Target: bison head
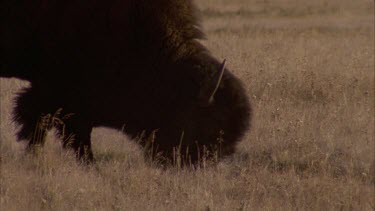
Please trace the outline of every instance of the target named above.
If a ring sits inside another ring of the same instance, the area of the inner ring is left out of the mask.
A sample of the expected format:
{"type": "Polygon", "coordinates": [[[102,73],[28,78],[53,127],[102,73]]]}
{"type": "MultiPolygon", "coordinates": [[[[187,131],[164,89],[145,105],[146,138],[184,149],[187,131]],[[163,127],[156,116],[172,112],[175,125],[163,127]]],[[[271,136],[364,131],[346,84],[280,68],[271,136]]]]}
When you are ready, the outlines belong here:
{"type": "MultiPolygon", "coordinates": [[[[251,110],[247,97],[240,81],[225,68],[225,61],[221,64],[215,61],[207,63],[207,58],[205,66],[189,61],[188,65],[195,64],[192,69],[196,71],[191,76],[201,76],[197,83],[193,79],[184,84],[182,79],[169,92],[173,97],[174,101],[169,101],[168,109],[159,119],[155,142],[158,150],[168,157],[172,157],[176,155],[174,150],[178,149],[180,153],[186,160],[194,162],[206,155],[216,155],[223,156],[228,155],[234,152],[235,146],[249,126],[251,110]]],[[[184,78],[189,77],[185,75],[184,78]]]]}

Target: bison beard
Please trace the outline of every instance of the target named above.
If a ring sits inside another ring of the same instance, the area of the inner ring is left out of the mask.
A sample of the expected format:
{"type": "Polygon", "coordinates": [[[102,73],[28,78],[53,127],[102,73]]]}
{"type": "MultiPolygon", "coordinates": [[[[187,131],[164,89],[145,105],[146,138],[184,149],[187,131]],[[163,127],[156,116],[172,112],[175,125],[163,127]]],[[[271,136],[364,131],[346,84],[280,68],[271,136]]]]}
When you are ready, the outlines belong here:
{"type": "MultiPolygon", "coordinates": [[[[199,28],[195,7],[189,0],[55,0],[50,1],[10,0],[1,0],[3,25],[1,29],[1,48],[5,53],[1,61],[0,77],[15,77],[30,81],[32,86],[19,93],[14,111],[14,119],[22,126],[18,134],[19,140],[29,140],[29,150],[44,142],[45,132],[41,127],[44,114],[53,114],[58,110],[61,122],[55,125],[62,136],[63,146],[74,148],[78,157],[88,161],[94,160],[91,148],[90,134],[93,127],[102,126],[120,129],[125,125],[124,131],[132,137],[138,136],[144,131],[146,137],[156,131],[155,146],[167,158],[173,157],[173,147],[179,146],[182,153],[188,149],[191,161],[196,163],[203,148],[214,146],[221,140],[221,155],[228,155],[234,152],[235,145],[249,126],[251,109],[245,92],[239,80],[226,69],[197,40],[202,39],[203,35],[199,28]],[[66,118],[61,118],[67,114],[73,114],[66,118]]],[[[50,117],[48,130],[53,122],[50,117]]]]}

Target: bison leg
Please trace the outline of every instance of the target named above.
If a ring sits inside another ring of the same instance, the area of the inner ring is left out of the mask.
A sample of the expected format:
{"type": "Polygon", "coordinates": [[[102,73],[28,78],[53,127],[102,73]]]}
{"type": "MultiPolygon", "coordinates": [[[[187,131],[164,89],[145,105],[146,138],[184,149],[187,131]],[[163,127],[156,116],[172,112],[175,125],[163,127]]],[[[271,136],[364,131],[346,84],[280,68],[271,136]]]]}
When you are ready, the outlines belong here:
{"type": "Polygon", "coordinates": [[[92,128],[85,120],[86,119],[79,116],[83,112],[69,112],[76,109],[71,106],[66,110],[61,103],[61,96],[55,92],[40,88],[27,88],[21,92],[16,100],[16,105],[14,111],[14,120],[22,126],[18,133],[18,140],[28,140],[28,151],[35,152],[35,150],[43,146],[44,144],[47,132],[53,127],[56,127],[63,140],[63,148],[69,147],[73,148],[78,158],[83,160],[86,162],[91,162],[93,158],[91,147],[90,135],[92,128]],[[36,102],[39,106],[34,106],[36,102]]]}
{"type": "Polygon", "coordinates": [[[26,119],[26,118],[22,119],[23,124],[21,129],[18,133],[18,138],[19,140],[24,139],[29,140],[27,148],[28,151],[34,152],[44,146],[46,136],[49,129],[49,127],[42,116],[39,119],[35,118],[26,119]]]}
{"type": "Polygon", "coordinates": [[[61,128],[59,130],[62,135],[63,143],[63,148],[71,148],[75,151],[77,158],[84,162],[89,163],[93,161],[94,159],[91,144],[91,135],[92,127],[84,121],[79,118],[73,116],[71,120],[64,122],[65,127],[63,132],[61,128]]]}
{"type": "Polygon", "coordinates": [[[34,151],[38,148],[44,145],[46,135],[51,126],[48,121],[48,116],[43,114],[44,108],[47,104],[43,101],[44,97],[39,93],[33,89],[29,88],[23,90],[18,96],[16,100],[16,105],[14,109],[14,120],[21,125],[21,128],[17,134],[18,140],[29,140],[27,149],[30,151],[34,151]],[[40,103],[42,106],[35,106],[35,103],[40,103]]]}

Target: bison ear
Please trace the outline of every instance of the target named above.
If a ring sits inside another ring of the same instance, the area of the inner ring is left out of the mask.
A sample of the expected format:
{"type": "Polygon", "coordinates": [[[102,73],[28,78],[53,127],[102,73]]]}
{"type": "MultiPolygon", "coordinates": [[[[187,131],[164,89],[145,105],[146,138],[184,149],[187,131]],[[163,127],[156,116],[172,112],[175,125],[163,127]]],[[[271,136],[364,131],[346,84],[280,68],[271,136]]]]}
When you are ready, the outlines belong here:
{"type": "Polygon", "coordinates": [[[224,73],[226,60],[224,59],[222,64],[221,64],[220,68],[216,74],[209,80],[204,84],[199,93],[199,99],[201,104],[206,106],[211,104],[213,102],[215,94],[221,82],[222,77],[224,73]]]}

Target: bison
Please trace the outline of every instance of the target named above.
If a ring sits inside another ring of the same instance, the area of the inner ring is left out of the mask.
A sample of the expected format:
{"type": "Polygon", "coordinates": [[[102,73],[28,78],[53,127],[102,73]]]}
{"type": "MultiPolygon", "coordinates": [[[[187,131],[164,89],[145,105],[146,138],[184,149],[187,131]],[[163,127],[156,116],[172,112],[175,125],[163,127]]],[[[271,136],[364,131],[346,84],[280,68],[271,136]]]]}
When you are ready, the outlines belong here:
{"type": "MultiPolygon", "coordinates": [[[[190,161],[197,162],[204,149],[212,149],[219,144],[221,156],[231,155],[250,123],[251,109],[247,95],[240,81],[225,66],[225,62],[219,62],[198,40],[205,38],[200,28],[196,9],[191,0],[41,0],[37,1],[25,0],[1,0],[1,17],[3,21],[0,38],[2,52],[0,77],[14,77],[30,81],[31,86],[21,91],[16,99],[14,111],[14,120],[21,125],[18,135],[18,140],[28,140],[28,149],[34,149],[36,145],[43,145],[46,131],[51,127],[41,129],[47,114],[59,113],[59,124],[55,124],[62,137],[63,146],[73,148],[78,158],[88,161],[93,161],[90,136],[92,129],[99,126],[121,129],[132,138],[153,135],[154,150],[171,160],[177,146],[183,153],[187,151],[190,161]]],[[[150,142],[142,141],[144,147],[150,142]]]]}

